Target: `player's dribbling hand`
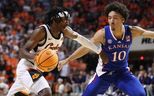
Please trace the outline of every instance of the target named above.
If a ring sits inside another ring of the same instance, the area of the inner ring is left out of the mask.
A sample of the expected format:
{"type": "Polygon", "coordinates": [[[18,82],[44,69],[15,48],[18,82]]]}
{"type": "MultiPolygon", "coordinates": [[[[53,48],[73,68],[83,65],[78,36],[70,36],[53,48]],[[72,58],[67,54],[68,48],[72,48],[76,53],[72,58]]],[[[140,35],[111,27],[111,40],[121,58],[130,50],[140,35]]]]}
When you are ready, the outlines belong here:
{"type": "Polygon", "coordinates": [[[58,67],[58,71],[60,71],[64,65],[68,63],[68,59],[64,59],[64,60],[59,61],[58,67]]]}

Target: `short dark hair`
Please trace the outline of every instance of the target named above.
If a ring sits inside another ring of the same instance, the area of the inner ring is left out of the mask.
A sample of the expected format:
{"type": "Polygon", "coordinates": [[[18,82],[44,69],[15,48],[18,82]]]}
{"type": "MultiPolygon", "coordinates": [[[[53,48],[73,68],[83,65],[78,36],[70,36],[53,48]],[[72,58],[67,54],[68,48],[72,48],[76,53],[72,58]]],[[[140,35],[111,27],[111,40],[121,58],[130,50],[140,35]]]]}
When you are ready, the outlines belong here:
{"type": "Polygon", "coordinates": [[[52,24],[53,20],[54,21],[57,23],[59,23],[61,20],[63,14],[63,17],[67,18],[71,17],[70,16],[69,10],[63,7],[54,7],[50,9],[46,14],[45,19],[45,23],[49,25],[52,24]]]}
{"type": "Polygon", "coordinates": [[[125,20],[127,20],[129,16],[129,11],[125,5],[116,1],[113,2],[109,4],[105,7],[105,15],[108,16],[108,14],[112,11],[114,11],[122,15],[125,20]]]}

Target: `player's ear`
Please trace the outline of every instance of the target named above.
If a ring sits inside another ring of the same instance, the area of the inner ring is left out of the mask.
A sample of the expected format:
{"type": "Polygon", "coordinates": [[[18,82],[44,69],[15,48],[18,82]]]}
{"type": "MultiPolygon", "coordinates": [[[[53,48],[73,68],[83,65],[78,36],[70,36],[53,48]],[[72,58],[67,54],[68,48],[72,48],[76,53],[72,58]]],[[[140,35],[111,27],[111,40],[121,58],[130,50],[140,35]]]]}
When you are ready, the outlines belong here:
{"type": "Polygon", "coordinates": [[[125,22],[125,18],[122,18],[122,22],[124,23],[125,22]]]}

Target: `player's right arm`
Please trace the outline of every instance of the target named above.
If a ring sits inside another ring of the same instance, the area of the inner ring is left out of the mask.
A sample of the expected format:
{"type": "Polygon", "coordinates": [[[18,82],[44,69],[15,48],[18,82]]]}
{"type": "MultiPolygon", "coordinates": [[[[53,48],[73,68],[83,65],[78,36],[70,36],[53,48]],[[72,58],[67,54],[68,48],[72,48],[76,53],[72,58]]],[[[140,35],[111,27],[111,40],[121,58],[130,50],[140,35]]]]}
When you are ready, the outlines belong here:
{"type": "Polygon", "coordinates": [[[142,36],[148,38],[154,38],[154,31],[147,30],[142,28],[138,26],[132,26],[130,27],[131,29],[133,39],[134,38],[140,36],[142,36]]]}
{"type": "MultiPolygon", "coordinates": [[[[80,47],[71,55],[67,58],[59,62],[58,69],[58,70],[62,70],[61,69],[63,65],[68,63],[68,62],[79,58],[90,52],[90,49],[83,46],[80,47]]],[[[101,30],[98,30],[92,38],[91,40],[94,44],[98,45],[99,44],[104,44],[104,29],[99,29],[101,30]]]]}
{"type": "Polygon", "coordinates": [[[31,50],[36,47],[36,46],[41,39],[42,41],[45,36],[45,32],[43,31],[45,31],[44,27],[39,27],[35,29],[32,33],[30,37],[24,45],[23,47],[22,45],[19,51],[19,54],[21,58],[25,58],[31,60],[33,60],[35,55],[35,54],[30,53],[31,50]]]}
{"type": "Polygon", "coordinates": [[[72,27],[71,29],[68,25],[64,30],[65,31],[63,31],[65,36],[71,39],[76,41],[82,45],[83,46],[88,48],[92,50],[98,54],[101,52],[101,48],[100,48],[99,44],[96,45],[91,42],[90,40],[79,34],[73,30],[72,31],[72,27]]]}
{"type": "MultiPolygon", "coordinates": [[[[67,58],[69,62],[70,61],[71,61],[79,58],[90,52],[90,49],[87,48],[83,46],[80,47],[71,55],[67,58]]],[[[101,29],[97,31],[92,38],[91,41],[96,45],[104,44],[104,38],[103,40],[104,35],[104,31],[105,30],[101,29]]]]}

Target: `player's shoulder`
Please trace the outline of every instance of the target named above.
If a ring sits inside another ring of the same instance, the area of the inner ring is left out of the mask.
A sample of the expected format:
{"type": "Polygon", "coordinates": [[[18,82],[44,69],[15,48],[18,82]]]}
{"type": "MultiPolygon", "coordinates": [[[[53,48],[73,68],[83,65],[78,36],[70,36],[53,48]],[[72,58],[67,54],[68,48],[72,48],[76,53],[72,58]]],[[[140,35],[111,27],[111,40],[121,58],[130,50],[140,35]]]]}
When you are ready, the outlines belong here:
{"type": "Polygon", "coordinates": [[[71,30],[73,29],[69,26],[66,26],[64,30],[71,30]]]}
{"type": "Polygon", "coordinates": [[[139,29],[141,27],[137,26],[129,25],[124,25],[126,26],[132,30],[139,29]]]}
{"type": "Polygon", "coordinates": [[[63,33],[67,32],[65,33],[69,32],[72,32],[73,29],[69,26],[67,26],[63,29],[63,33]]]}
{"type": "Polygon", "coordinates": [[[36,34],[38,36],[43,35],[40,37],[44,37],[46,33],[46,31],[45,27],[41,26],[37,26],[33,31],[33,34],[36,34]]]}
{"type": "Polygon", "coordinates": [[[47,27],[48,29],[49,27],[49,25],[43,24],[42,24],[37,27],[35,28],[38,30],[45,31],[47,27]]]}
{"type": "Polygon", "coordinates": [[[104,36],[105,32],[104,28],[102,28],[97,31],[96,32],[93,37],[94,40],[101,43],[104,42],[105,34],[104,36]]]}
{"type": "Polygon", "coordinates": [[[105,29],[103,28],[100,29],[95,32],[99,34],[104,34],[105,33],[105,29]]]}
{"type": "Polygon", "coordinates": [[[139,29],[140,31],[140,27],[138,26],[129,26],[130,29],[132,33],[136,33],[139,29]]]}
{"type": "Polygon", "coordinates": [[[99,36],[97,37],[105,37],[105,28],[100,28],[102,29],[100,29],[95,33],[99,36]]]}
{"type": "Polygon", "coordinates": [[[71,28],[70,26],[66,26],[64,30],[63,29],[64,36],[69,37],[67,38],[71,38],[75,36],[75,38],[78,33],[71,28]]]}
{"type": "Polygon", "coordinates": [[[43,24],[38,26],[34,29],[34,32],[36,32],[40,34],[46,34],[46,29],[48,28],[47,25],[43,24]]]}

